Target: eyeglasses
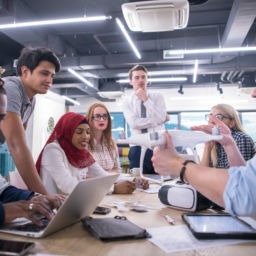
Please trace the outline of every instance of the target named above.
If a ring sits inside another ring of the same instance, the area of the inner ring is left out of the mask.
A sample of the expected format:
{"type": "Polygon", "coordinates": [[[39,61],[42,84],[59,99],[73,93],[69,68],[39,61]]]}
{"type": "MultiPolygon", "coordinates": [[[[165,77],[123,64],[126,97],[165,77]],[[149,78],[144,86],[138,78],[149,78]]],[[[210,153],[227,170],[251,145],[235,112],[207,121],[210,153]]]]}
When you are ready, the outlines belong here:
{"type": "MultiPolygon", "coordinates": [[[[224,118],[228,119],[232,119],[229,117],[225,116],[221,114],[216,114],[215,117],[222,121],[224,118]]],[[[205,120],[208,121],[209,121],[210,117],[212,114],[206,114],[205,116],[205,120]]]]}
{"type": "Polygon", "coordinates": [[[0,120],[1,122],[4,118],[6,114],[0,114],[0,120]]]}
{"type": "Polygon", "coordinates": [[[108,114],[102,114],[104,115],[96,114],[92,116],[93,120],[100,121],[101,119],[106,120],[108,120],[108,114]]]}

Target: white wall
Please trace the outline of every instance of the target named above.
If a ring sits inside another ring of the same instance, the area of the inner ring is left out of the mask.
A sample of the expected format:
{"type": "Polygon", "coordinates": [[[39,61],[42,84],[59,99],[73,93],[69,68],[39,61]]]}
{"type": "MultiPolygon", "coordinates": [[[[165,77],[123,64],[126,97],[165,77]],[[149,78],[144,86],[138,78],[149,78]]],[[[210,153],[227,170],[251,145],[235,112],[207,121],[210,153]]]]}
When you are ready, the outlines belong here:
{"type": "Polygon", "coordinates": [[[65,105],[65,100],[59,95],[50,91],[44,95],[36,95],[36,102],[35,109],[33,115],[30,119],[26,133],[27,141],[33,157],[36,162],[38,156],[41,151],[51,132],[49,128],[49,117],[53,118],[54,122],[54,126],[55,126],[60,117],[66,112],[65,105]]]}
{"type": "MultiPolygon", "coordinates": [[[[252,98],[249,93],[252,91],[252,88],[238,90],[237,86],[227,86],[223,88],[223,93],[221,96],[215,87],[187,88],[183,88],[184,94],[180,95],[177,88],[173,89],[150,89],[151,91],[155,91],[160,92],[164,95],[167,108],[168,111],[181,111],[204,110],[209,110],[214,105],[220,103],[226,103],[232,105],[235,109],[240,110],[256,110],[256,98],[252,98]]],[[[77,112],[86,112],[89,106],[93,103],[99,101],[94,98],[86,98],[83,100],[79,100],[81,104],[80,106],[76,106],[70,107],[70,111],[77,112]]],[[[121,106],[122,98],[118,97],[116,102],[103,102],[108,108],[112,112],[122,112],[121,106]]],[[[131,89],[125,91],[126,94],[130,94],[133,90],[131,89]]]]}

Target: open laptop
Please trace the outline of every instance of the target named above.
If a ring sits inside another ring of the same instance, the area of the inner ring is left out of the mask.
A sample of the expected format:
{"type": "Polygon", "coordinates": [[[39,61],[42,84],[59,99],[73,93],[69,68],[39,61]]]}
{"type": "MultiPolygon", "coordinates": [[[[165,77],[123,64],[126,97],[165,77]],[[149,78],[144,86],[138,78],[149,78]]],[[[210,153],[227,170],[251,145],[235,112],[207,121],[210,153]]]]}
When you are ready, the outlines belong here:
{"type": "Polygon", "coordinates": [[[92,214],[96,207],[107,193],[108,193],[111,187],[116,180],[119,174],[111,174],[106,176],[94,178],[87,179],[83,181],[79,182],[72,192],[66,199],[53,218],[47,225],[44,230],[32,231],[25,230],[20,230],[22,225],[26,223],[33,223],[29,220],[24,218],[17,219],[10,223],[4,225],[0,230],[0,232],[24,236],[35,237],[35,238],[44,237],[65,227],[80,221],[80,219],[92,214]]]}
{"type": "MultiPolygon", "coordinates": [[[[141,178],[149,181],[153,183],[155,183],[162,184],[163,182],[170,181],[170,180],[178,178],[178,176],[176,175],[172,175],[162,176],[158,174],[144,174],[142,168],[140,168],[140,176],[141,178]]],[[[195,157],[194,155],[184,154],[178,154],[186,160],[191,160],[196,161],[195,157]]]]}

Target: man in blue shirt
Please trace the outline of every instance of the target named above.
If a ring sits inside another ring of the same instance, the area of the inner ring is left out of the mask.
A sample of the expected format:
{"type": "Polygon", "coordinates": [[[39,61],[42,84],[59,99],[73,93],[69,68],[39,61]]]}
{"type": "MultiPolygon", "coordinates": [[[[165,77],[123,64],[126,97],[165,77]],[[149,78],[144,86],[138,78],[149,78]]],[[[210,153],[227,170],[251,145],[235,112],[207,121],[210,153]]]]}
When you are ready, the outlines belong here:
{"type": "MultiPolygon", "coordinates": [[[[48,195],[46,196],[35,193],[31,191],[19,189],[10,185],[0,174],[0,226],[2,226],[4,222],[9,222],[18,217],[24,217],[31,220],[31,221],[40,226],[43,224],[35,217],[34,213],[39,213],[50,219],[53,217],[53,213],[52,209],[59,208],[61,204],[64,197],[60,195],[48,195]]],[[[1,80],[1,76],[2,70],[0,66],[0,128],[1,126],[1,122],[4,118],[6,113],[6,104],[7,100],[6,97],[6,93],[3,87],[4,82],[1,80]]]]}
{"type": "MultiPolygon", "coordinates": [[[[256,155],[246,163],[239,150],[230,133],[230,129],[222,122],[214,116],[211,116],[210,119],[213,124],[220,128],[223,139],[219,141],[223,146],[227,155],[231,167],[228,169],[220,169],[212,168],[185,161],[182,157],[180,157],[173,146],[171,136],[166,132],[166,148],[155,148],[152,160],[155,170],[162,175],[167,175],[172,174],[181,175],[183,179],[205,196],[215,202],[219,205],[225,207],[230,214],[237,215],[256,216],[256,195],[255,191],[256,183],[256,155]]],[[[206,125],[193,128],[196,130],[200,130],[206,132],[211,133],[211,126],[206,125]]]]}

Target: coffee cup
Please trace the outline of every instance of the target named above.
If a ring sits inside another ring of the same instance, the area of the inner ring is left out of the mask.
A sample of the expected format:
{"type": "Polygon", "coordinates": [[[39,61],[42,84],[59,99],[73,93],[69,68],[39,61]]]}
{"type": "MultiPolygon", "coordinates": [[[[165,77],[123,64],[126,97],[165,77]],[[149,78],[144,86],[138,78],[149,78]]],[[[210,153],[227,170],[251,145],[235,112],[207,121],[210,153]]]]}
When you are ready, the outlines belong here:
{"type": "Polygon", "coordinates": [[[131,169],[130,170],[130,174],[135,177],[141,176],[140,175],[140,168],[133,168],[131,169]]]}

